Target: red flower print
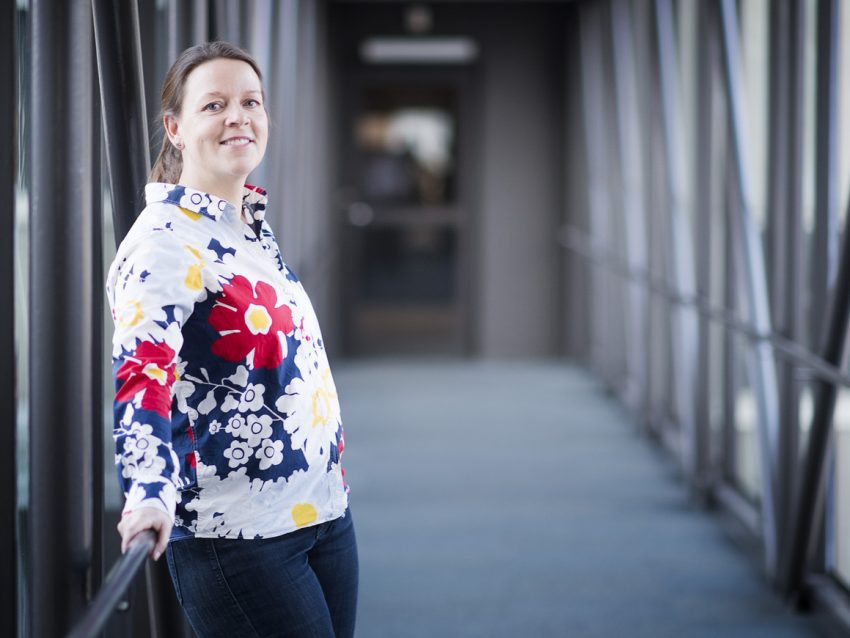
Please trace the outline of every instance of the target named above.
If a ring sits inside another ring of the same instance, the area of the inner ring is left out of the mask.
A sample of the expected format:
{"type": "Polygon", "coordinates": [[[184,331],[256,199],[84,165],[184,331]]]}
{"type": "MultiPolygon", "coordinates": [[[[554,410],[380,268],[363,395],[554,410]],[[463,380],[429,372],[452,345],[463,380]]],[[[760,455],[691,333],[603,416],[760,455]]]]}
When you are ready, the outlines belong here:
{"type": "Polygon", "coordinates": [[[140,408],[151,410],[164,417],[169,418],[172,400],[171,388],[175,380],[174,362],[175,352],[165,343],[156,343],[145,341],[140,343],[133,354],[128,356],[116,375],[117,379],[124,380],[124,384],[116,394],[116,400],[121,402],[130,400],[139,392],[144,390],[140,408]]]}
{"type": "Polygon", "coordinates": [[[254,288],[244,276],[237,275],[223,289],[223,293],[209,314],[209,323],[222,335],[212,344],[212,352],[230,362],[243,361],[250,352],[254,351],[253,363],[255,367],[274,368],[279,366],[284,356],[282,336],[292,333],[294,329],[291,310],[284,304],[277,307],[277,296],[273,287],[261,280],[254,288]]]}

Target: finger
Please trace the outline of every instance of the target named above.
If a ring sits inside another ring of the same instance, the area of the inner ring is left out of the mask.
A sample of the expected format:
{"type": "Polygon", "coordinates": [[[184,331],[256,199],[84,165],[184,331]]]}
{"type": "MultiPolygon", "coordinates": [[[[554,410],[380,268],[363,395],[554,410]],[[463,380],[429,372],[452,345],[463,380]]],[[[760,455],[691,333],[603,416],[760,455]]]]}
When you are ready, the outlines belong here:
{"type": "Polygon", "coordinates": [[[134,534],[132,534],[130,529],[125,527],[125,528],[121,533],[122,542],[121,543],[121,553],[124,554],[127,552],[130,542],[134,536],[134,534]]]}
{"type": "Polygon", "coordinates": [[[121,533],[122,537],[122,553],[126,553],[134,539],[144,530],[153,526],[143,519],[134,517],[132,518],[128,518],[125,522],[124,528],[121,533]]]}
{"type": "Polygon", "coordinates": [[[170,533],[169,525],[161,524],[158,530],[158,536],[156,544],[153,551],[153,556],[154,560],[158,560],[166,548],[169,539],[170,533]]]}
{"type": "Polygon", "coordinates": [[[129,543],[133,540],[140,530],[139,530],[137,525],[132,523],[124,526],[123,530],[121,530],[122,543],[121,548],[122,554],[126,552],[129,548],[129,543]]]}

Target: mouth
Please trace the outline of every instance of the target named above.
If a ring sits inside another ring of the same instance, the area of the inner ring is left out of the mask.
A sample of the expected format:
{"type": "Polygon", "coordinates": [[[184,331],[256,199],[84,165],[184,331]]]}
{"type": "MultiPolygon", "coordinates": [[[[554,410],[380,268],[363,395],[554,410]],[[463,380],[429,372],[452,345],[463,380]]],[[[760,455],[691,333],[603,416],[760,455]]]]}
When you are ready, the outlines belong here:
{"type": "Polygon", "coordinates": [[[242,147],[247,145],[253,143],[253,139],[248,137],[240,136],[229,138],[219,143],[222,145],[237,147],[242,147]]]}

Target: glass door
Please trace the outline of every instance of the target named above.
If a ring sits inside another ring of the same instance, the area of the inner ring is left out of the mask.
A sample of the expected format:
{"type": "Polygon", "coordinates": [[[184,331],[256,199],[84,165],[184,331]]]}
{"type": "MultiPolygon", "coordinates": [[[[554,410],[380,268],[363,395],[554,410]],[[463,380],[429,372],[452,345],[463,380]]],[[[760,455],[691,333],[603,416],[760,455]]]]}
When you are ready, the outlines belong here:
{"type": "Polygon", "coordinates": [[[344,332],[347,354],[360,356],[383,355],[456,355],[465,352],[465,305],[462,301],[465,273],[464,209],[462,205],[460,160],[461,90],[452,77],[418,70],[402,73],[378,69],[354,74],[350,87],[353,94],[348,129],[344,133],[347,161],[344,186],[341,193],[343,237],[344,332]]]}

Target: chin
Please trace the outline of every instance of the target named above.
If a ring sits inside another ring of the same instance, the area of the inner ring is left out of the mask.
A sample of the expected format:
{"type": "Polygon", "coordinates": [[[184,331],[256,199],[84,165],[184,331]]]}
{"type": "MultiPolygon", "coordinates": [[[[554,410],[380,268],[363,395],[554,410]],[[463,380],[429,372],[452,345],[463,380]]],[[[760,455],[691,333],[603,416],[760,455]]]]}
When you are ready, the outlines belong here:
{"type": "Polygon", "coordinates": [[[259,166],[260,162],[247,162],[236,165],[229,166],[226,172],[230,176],[243,178],[243,180],[253,171],[259,166]]]}

